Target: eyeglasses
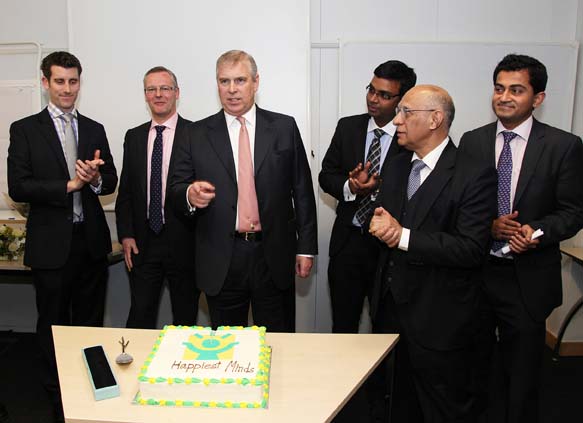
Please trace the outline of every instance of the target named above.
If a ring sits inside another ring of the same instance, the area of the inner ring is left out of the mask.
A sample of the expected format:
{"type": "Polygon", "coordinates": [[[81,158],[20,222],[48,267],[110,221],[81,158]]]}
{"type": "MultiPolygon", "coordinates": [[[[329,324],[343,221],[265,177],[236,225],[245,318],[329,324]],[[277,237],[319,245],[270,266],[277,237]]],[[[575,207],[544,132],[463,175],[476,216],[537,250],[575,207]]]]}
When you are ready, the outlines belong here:
{"type": "Polygon", "coordinates": [[[395,109],[395,114],[397,115],[401,113],[402,113],[405,118],[414,112],[432,112],[438,110],[436,109],[411,109],[407,107],[403,107],[397,106],[395,109]]]}
{"type": "Polygon", "coordinates": [[[376,90],[374,86],[371,85],[373,84],[368,84],[370,85],[367,85],[366,89],[369,95],[374,96],[375,94],[382,98],[382,99],[387,101],[400,96],[400,94],[392,94],[386,91],[376,90]]]}
{"type": "Polygon", "coordinates": [[[157,87],[148,87],[144,89],[145,94],[149,96],[153,96],[157,94],[157,93],[159,89],[162,94],[168,94],[173,91],[177,89],[177,87],[167,86],[161,86],[157,87]]]}

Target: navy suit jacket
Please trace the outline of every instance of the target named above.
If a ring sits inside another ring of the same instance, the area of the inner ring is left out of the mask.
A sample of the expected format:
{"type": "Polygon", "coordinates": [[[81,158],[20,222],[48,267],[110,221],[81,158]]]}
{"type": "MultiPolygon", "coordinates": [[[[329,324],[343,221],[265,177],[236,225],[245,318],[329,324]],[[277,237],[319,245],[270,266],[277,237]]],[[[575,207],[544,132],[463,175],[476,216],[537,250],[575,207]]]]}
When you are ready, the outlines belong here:
{"type": "MultiPolygon", "coordinates": [[[[322,167],[319,177],[319,183],[323,190],[334,197],[338,201],[335,220],[330,241],[329,255],[334,256],[341,250],[348,238],[353,219],[361,200],[363,196],[358,196],[354,201],[344,202],[343,186],[348,178],[348,173],[354,169],[361,162],[364,166],[365,155],[365,147],[368,125],[370,118],[369,114],[361,114],[340,119],[338,123],[330,145],[322,162],[322,167]]],[[[380,174],[382,178],[391,158],[403,150],[394,138],[383,163],[380,174]]]]}
{"type": "MultiPolygon", "coordinates": [[[[147,242],[149,229],[147,203],[147,149],[148,135],[151,125],[150,121],[128,131],[125,135],[123,165],[116,204],[116,218],[118,238],[120,242],[124,238],[135,238],[140,254],[131,256],[134,264],[139,265],[148,248],[147,242]]],[[[172,203],[174,198],[170,193],[170,178],[175,168],[175,159],[179,143],[185,142],[184,135],[186,128],[191,122],[178,116],[177,126],[175,131],[166,187],[164,209],[165,225],[163,229],[169,233],[169,239],[172,239],[172,257],[177,267],[190,270],[194,269],[194,250],[193,246],[194,222],[182,214],[178,214],[172,203]]]]}
{"type": "MultiPolygon", "coordinates": [[[[580,138],[574,135],[535,120],[527,144],[512,208],[520,213],[516,219],[522,224],[528,224],[534,229],[543,229],[544,235],[540,238],[540,243],[536,248],[514,256],[514,263],[518,280],[526,307],[533,318],[542,322],[562,301],[561,266],[560,242],[575,235],[583,226],[583,146],[580,138]]],[[[496,161],[495,153],[496,121],[464,134],[460,141],[460,154],[471,157],[494,169],[496,161]]]]}
{"type": "MultiPolygon", "coordinates": [[[[276,285],[283,289],[290,287],[295,281],[295,254],[317,254],[317,226],[315,200],[310,170],[298,128],[292,117],[257,108],[254,153],[255,182],[266,262],[276,285]]],[[[189,184],[196,180],[206,180],[216,187],[216,196],[208,207],[195,210],[197,229],[195,233],[196,280],[199,288],[208,295],[217,295],[223,286],[232,256],[237,208],[237,182],[234,159],[223,110],[189,126],[186,143],[180,143],[171,184],[176,206],[181,213],[189,214],[186,198],[186,192],[189,184]]]]}
{"type": "MultiPolygon", "coordinates": [[[[24,264],[32,268],[47,269],[56,269],[62,267],[69,256],[73,229],[73,196],[66,193],[66,185],[70,178],[62,146],[53,122],[46,107],[39,113],[15,122],[10,126],[10,144],[8,154],[8,182],[9,194],[14,201],[30,203],[30,210],[27,222],[27,235],[24,259],[24,264]]],[[[104,129],[102,125],[78,113],[78,159],[83,160],[93,160],[95,150],[100,150],[100,157],[106,163],[99,168],[102,178],[101,196],[113,193],[117,184],[117,175],[104,129]]],[[[109,229],[98,197],[89,186],[85,185],[81,191],[87,246],[92,257],[97,259],[106,256],[111,250],[111,241],[109,229]]]]}
{"type": "Polygon", "coordinates": [[[390,289],[396,305],[396,312],[406,335],[429,349],[448,350],[468,344],[471,336],[476,309],[479,269],[487,250],[491,220],[496,214],[496,194],[497,180],[495,171],[470,160],[460,160],[455,146],[450,140],[433,170],[409,202],[406,197],[408,179],[411,167],[411,152],[406,152],[395,157],[388,168],[381,187],[380,204],[405,227],[411,230],[408,251],[382,246],[371,303],[371,317],[376,319],[380,302],[390,289]]]}

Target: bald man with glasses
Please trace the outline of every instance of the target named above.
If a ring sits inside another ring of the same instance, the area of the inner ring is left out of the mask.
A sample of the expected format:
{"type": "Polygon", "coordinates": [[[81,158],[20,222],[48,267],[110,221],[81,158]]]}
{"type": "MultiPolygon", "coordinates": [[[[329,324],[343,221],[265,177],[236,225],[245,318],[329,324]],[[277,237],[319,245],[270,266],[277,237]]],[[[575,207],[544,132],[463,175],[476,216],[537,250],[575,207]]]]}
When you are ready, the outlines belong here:
{"type": "Polygon", "coordinates": [[[473,422],[475,418],[471,357],[480,267],[487,250],[491,219],[496,213],[496,174],[494,170],[471,160],[458,160],[459,154],[448,134],[455,112],[453,101],[444,89],[429,84],[412,88],[400,101],[394,120],[399,143],[406,151],[393,159],[383,177],[380,193],[380,207],[376,208],[370,224],[370,233],[384,243],[380,253],[371,304],[371,315],[375,329],[382,333],[400,333],[400,339],[395,351],[395,380],[391,398],[393,422],[473,422]]]}

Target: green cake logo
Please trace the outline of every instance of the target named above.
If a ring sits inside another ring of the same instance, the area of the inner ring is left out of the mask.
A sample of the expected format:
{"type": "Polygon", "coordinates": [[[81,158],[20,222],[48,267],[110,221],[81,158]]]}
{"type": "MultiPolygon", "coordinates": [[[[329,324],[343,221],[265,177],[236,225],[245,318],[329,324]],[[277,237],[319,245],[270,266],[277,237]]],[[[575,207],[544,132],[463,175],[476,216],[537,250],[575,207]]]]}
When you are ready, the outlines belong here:
{"type": "Polygon", "coordinates": [[[234,334],[228,334],[216,335],[213,331],[208,335],[194,334],[189,337],[187,342],[182,342],[185,347],[183,358],[185,360],[210,360],[233,359],[234,348],[238,343],[234,334]]]}

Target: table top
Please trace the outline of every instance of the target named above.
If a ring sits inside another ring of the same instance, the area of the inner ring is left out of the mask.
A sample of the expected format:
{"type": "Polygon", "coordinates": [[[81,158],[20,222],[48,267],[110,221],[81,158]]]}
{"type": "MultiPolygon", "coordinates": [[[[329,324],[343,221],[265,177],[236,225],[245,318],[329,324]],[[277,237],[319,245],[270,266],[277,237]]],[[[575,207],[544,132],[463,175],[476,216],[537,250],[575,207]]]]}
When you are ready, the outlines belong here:
{"type": "Polygon", "coordinates": [[[211,421],[244,423],[277,422],[327,422],[331,420],[367,377],[395,345],[399,335],[389,334],[295,334],[267,333],[266,340],[273,349],[271,369],[269,405],[267,409],[215,409],[137,405],[131,403],[138,389],[137,374],[158,335],[160,330],[52,326],[66,422],[72,423],[113,423],[211,421]],[[102,344],[121,390],[120,397],[95,402],[81,352],[82,348],[102,344]],[[130,342],[125,351],[134,357],[133,363],[124,367],[115,364],[115,358],[122,351],[118,341],[123,337],[130,342]]]}
{"type": "MultiPolygon", "coordinates": [[[[0,260],[0,272],[5,272],[9,273],[14,272],[30,272],[31,268],[23,264],[23,256],[19,256],[17,260],[0,260]]],[[[122,245],[118,242],[114,241],[112,244],[112,252],[108,254],[107,258],[110,265],[120,262],[124,259],[123,254],[123,249],[122,245]]]]}
{"type": "Polygon", "coordinates": [[[577,261],[582,262],[583,262],[583,248],[579,247],[571,247],[561,246],[560,248],[561,252],[572,258],[577,261]]]}
{"type": "Polygon", "coordinates": [[[0,224],[11,224],[15,223],[22,224],[26,223],[26,218],[21,215],[18,211],[14,210],[0,210],[0,224]]]}

